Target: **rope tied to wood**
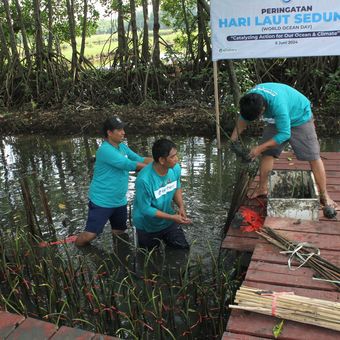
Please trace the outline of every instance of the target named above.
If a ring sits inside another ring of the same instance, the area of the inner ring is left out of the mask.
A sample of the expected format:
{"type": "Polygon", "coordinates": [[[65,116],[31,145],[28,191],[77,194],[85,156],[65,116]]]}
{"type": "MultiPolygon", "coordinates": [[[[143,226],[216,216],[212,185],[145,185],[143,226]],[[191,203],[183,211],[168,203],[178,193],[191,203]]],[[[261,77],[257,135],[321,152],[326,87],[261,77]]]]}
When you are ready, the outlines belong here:
{"type": "Polygon", "coordinates": [[[265,291],[256,292],[256,293],[262,296],[267,296],[272,297],[271,314],[273,316],[277,316],[277,298],[284,295],[295,295],[294,292],[290,291],[286,292],[279,292],[265,291]]]}
{"type": "Polygon", "coordinates": [[[289,270],[293,271],[298,269],[303,266],[315,255],[320,255],[320,249],[315,247],[312,245],[306,242],[303,242],[296,244],[294,249],[280,252],[282,254],[290,254],[290,255],[287,262],[289,270]],[[302,263],[296,268],[292,268],[292,261],[294,258],[295,255],[302,263]],[[299,252],[303,247],[305,251],[312,250],[311,252],[303,254],[299,252]]]}

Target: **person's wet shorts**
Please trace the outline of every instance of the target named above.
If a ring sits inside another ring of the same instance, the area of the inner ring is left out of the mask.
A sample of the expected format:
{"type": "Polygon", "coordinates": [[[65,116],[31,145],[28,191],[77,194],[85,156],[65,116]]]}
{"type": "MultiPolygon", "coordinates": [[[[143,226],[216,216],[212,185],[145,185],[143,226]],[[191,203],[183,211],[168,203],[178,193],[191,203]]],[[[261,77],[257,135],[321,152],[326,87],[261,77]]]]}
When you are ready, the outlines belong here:
{"type": "Polygon", "coordinates": [[[107,208],[101,207],[97,205],[90,201],[89,200],[88,209],[88,217],[85,229],[85,231],[97,234],[98,235],[103,232],[104,227],[109,219],[112,229],[121,230],[126,230],[127,226],[126,227],[127,215],[127,205],[122,206],[113,208],[107,208]]]}
{"type": "Polygon", "coordinates": [[[157,232],[147,232],[137,229],[138,243],[140,247],[150,249],[159,246],[161,239],[168,246],[173,248],[182,249],[189,249],[190,247],[185,237],[183,229],[178,224],[174,223],[169,227],[157,232]]]}
{"type": "MultiPolygon", "coordinates": [[[[285,147],[289,142],[298,160],[307,161],[318,160],[320,157],[320,147],[316,133],[314,123],[312,118],[311,120],[299,126],[291,128],[291,138],[287,141],[273,148],[266,150],[261,154],[271,156],[278,158],[285,147]]],[[[264,127],[263,135],[261,140],[261,144],[271,139],[277,134],[277,130],[275,124],[269,124],[264,127]]]]}

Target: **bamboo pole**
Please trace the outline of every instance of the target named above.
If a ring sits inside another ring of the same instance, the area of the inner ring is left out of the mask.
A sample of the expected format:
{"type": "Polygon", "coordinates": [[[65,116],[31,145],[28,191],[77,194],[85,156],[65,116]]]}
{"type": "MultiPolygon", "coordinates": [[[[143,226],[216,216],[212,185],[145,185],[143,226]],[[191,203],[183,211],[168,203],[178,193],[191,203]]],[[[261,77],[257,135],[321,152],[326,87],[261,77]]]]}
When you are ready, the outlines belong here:
{"type": "Polygon", "coordinates": [[[217,61],[213,61],[213,65],[214,83],[214,90],[215,104],[216,124],[216,131],[217,143],[217,147],[220,151],[221,148],[221,144],[220,127],[220,116],[219,99],[218,80],[218,66],[217,61]]]}
{"type": "Polygon", "coordinates": [[[238,305],[229,305],[230,308],[235,309],[239,309],[277,317],[293,321],[315,325],[333,330],[340,331],[340,303],[331,301],[312,298],[296,295],[292,292],[276,292],[258,289],[245,286],[241,286],[236,294],[235,301],[238,305]]]}
{"type": "MultiPolygon", "coordinates": [[[[298,260],[303,266],[307,266],[314,270],[319,276],[318,280],[323,280],[332,284],[340,290],[340,268],[336,266],[330,262],[320,256],[317,251],[318,249],[310,245],[305,244],[287,240],[281,235],[274,230],[268,227],[264,227],[259,231],[257,231],[258,234],[272,244],[283,250],[287,254],[291,254],[291,258],[298,260]],[[310,255],[315,252],[312,256],[310,255]],[[298,250],[296,249],[298,246],[298,250]]],[[[290,267],[290,258],[287,263],[290,267]]]]}

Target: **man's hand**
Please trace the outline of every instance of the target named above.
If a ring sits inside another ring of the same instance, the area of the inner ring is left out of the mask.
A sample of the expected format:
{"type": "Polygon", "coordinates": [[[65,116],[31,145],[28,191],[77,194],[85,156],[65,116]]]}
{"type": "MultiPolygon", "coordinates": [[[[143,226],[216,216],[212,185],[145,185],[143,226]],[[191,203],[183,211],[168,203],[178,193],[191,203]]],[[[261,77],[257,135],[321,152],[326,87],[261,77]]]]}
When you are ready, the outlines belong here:
{"type": "Polygon", "coordinates": [[[250,156],[251,160],[253,160],[257,157],[262,153],[261,147],[259,146],[255,146],[257,147],[252,148],[249,153],[249,158],[250,156]]]}
{"type": "Polygon", "coordinates": [[[189,218],[181,216],[182,215],[177,214],[175,215],[173,215],[173,221],[177,223],[178,224],[191,224],[192,222],[189,218]]]}
{"type": "Polygon", "coordinates": [[[178,210],[178,214],[182,216],[183,218],[187,218],[185,210],[183,206],[181,207],[179,207],[178,210]]]}
{"type": "Polygon", "coordinates": [[[242,146],[240,142],[236,141],[235,142],[231,142],[230,149],[231,147],[231,151],[235,153],[237,157],[239,157],[241,158],[243,162],[251,162],[252,160],[252,159],[249,155],[249,153],[247,149],[242,146]]]}

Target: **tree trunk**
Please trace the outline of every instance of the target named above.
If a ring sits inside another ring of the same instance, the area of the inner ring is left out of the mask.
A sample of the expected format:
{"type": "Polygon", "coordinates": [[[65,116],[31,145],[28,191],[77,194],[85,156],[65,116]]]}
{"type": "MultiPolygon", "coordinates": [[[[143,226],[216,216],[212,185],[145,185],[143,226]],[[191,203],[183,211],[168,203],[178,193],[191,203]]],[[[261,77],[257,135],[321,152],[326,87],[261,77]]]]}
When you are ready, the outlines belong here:
{"type": "Polygon", "coordinates": [[[181,0],[182,9],[184,17],[184,21],[187,38],[187,42],[188,44],[187,48],[191,59],[193,62],[195,59],[195,58],[193,50],[193,46],[191,38],[190,26],[188,21],[187,12],[185,5],[185,0],[181,0]]]}
{"type": "Polygon", "coordinates": [[[232,91],[234,102],[235,107],[238,107],[240,98],[240,90],[233,62],[232,60],[226,60],[228,72],[229,73],[230,85],[232,89],[232,91]]]}
{"type": "Polygon", "coordinates": [[[84,58],[85,47],[86,39],[87,24],[88,6],[88,1],[86,0],[84,0],[83,20],[82,31],[82,37],[80,53],[79,60],[80,64],[83,62],[84,58]]]}
{"type": "MultiPolygon", "coordinates": [[[[211,59],[212,52],[211,51],[211,40],[208,34],[205,23],[204,26],[203,27],[203,23],[201,27],[203,38],[205,42],[205,47],[206,45],[208,59],[211,59]]],[[[204,23],[206,19],[206,17],[208,21],[210,17],[210,7],[206,0],[198,0],[198,4],[199,3],[201,8],[205,10],[203,11],[201,11],[202,20],[204,23]]]]}
{"type": "Polygon", "coordinates": [[[143,62],[146,63],[149,61],[149,36],[148,32],[149,30],[148,23],[149,25],[148,5],[148,0],[142,0],[143,12],[143,34],[142,51],[142,55],[141,57],[143,62]]]}
{"type": "Polygon", "coordinates": [[[206,12],[207,15],[210,16],[210,5],[205,1],[207,0],[197,0],[199,1],[206,12]]]}
{"type": "MultiPolygon", "coordinates": [[[[6,38],[4,33],[3,28],[1,21],[0,22],[0,37],[1,47],[0,52],[1,50],[2,61],[4,58],[7,59],[7,62],[10,62],[10,54],[9,50],[7,46],[7,43],[6,38]]],[[[3,63],[0,64],[2,67],[3,65],[3,63]]]]}
{"type": "Polygon", "coordinates": [[[53,9],[52,0],[48,0],[47,9],[48,7],[48,55],[50,59],[50,55],[51,57],[53,46],[53,34],[52,30],[53,24],[53,9]]]}
{"type": "Polygon", "coordinates": [[[23,21],[21,8],[18,0],[15,0],[15,4],[17,12],[18,19],[21,31],[23,41],[23,45],[25,53],[26,61],[27,64],[29,69],[31,69],[31,65],[30,49],[29,49],[27,36],[25,26],[23,21]]]}
{"type": "Polygon", "coordinates": [[[203,9],[200,1],[198,0],[197,3],[197,11],[198,31],[198,45],[197,49],[198,53],[197,55],[198,63],[198,67],[200,63],[204,62],[205,58],[204,43],[204,35],[205,25],[203,9]]]}
{"type": "Polygon", "coordinates": [[[130,0],[130,4],[131,24],[132,37],[133,47],[133,64],[136,65],[137,65],[139,57],[138,44],[138,35],[137,31],[136,14],[136,5],[135,0],[130,0]]]}
{"type": "Polygon", "coordinates": [[[127,46],[125,32],[124,21],[123,4],[122,0],[117,0],[118,20],[118,47],[117,51],[119,60],[120,62],[120,66],[123,67],[124,65],[127,50],[127,46]]]}
{"type": "Polygon", "coordinates": [[[67,9],[69,26],[70,37],[72,50],[72,54],[71,69],[73,82],[74,84],[77,78],[78,65],[77,56],[77,50],[76,35],[75,31],[74,10],[74,0],[66,0],[67,9]]]}
{"type": "Polygon", "coordinates": [[[33,0],[34,9],[35,25],[35,32],[36,52],[36,61],[37,71],[41,71],[43,67],[43,57],[44,49],[43,45],[42,28],[40,13],[40,0],[33,0]]]}
{"type": "Polygon", "coordinates": [[[19,64],[19,56],[17,48],[15,34],[13,29],[11,13],[10,14],[10,9],[9,5],[8,0],[2,0],[5,10],[7,22],[9,33],[10,43],[12,55],[12,63],[15,64],[19,64]]]}
{"type": "Polygon", "coordinates": [[[153,53],[152,58],[154,66],[157,68],[160,66],[160,56],[159,35],[160,26],[159,19],[159,14],[160,0],[152,0],[153,12],[154,17],[153,36],[153,53]]]}

